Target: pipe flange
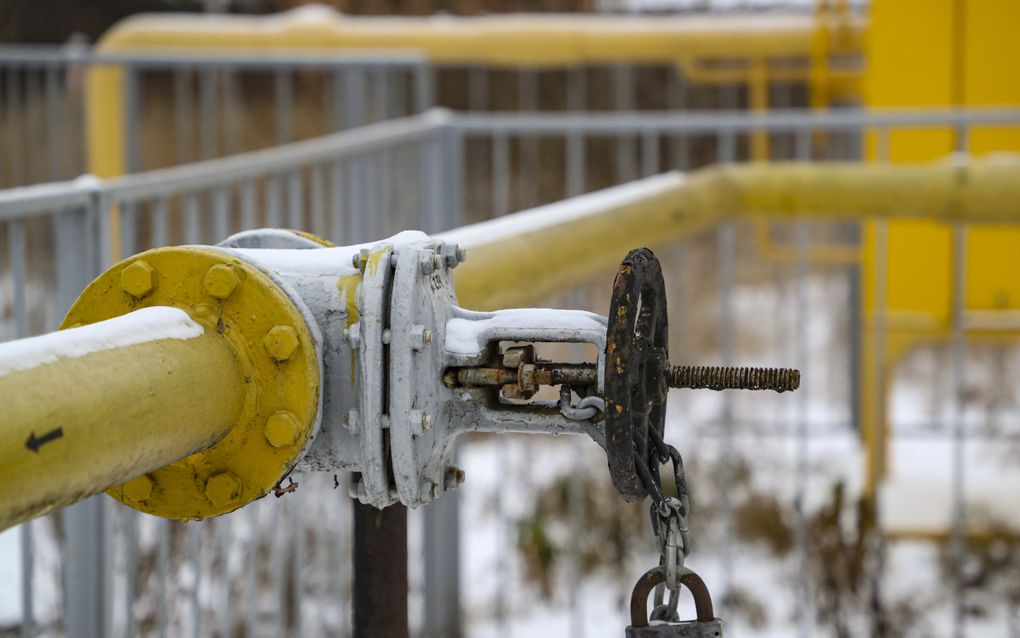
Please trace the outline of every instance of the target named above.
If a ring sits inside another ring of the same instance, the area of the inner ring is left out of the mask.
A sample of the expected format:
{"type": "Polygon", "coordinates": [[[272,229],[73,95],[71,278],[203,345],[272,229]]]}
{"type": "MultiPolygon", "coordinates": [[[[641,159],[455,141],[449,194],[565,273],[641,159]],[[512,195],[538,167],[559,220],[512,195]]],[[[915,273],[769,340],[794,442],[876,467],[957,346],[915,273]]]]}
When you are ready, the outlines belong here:
{"type": "Polygon", "coordinates": [[[220,334],[231,345],[247,388],[242,412],[233,428],[211,447],[107,491],[110,496],[138,510],[165,518],[197,520],[230,512],[269,493],[291,471],[317,432],[321,397],[320,336],[311,315],[287,285],[227,249],[192,247],[157,248],[117,263],[90,284],[72,306],[61,328],[90,324],[154,305],[181,308],[208,331],[220,334]]]}

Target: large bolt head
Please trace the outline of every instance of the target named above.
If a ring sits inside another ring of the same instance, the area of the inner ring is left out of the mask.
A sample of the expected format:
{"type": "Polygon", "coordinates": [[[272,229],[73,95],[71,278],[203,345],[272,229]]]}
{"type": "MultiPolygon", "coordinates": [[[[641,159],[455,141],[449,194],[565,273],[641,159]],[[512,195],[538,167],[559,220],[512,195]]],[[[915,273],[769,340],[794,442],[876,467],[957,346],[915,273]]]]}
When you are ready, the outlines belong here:
{"type": "Polygon", "coordinates": [[[264,430],[264,434],[269,443],[275,448],[279,448],[293,444],[300,430],[300,425],[295,415],[288,411],[279,411],[268,417],[264,430]]]}
{"type": "Polygon", "coordinates": [[[265,349],[273,359],[279,362],[287,361],[293,356],[299,345],[298,337],[296,332],[293,327],[282,325],[277,325],[270,330],[266,335],[263,341],[265,349]]]}
{"type": "Polygon", "coordinates": [[[134,297],[139,299],[144,297],[152,291],[154,286],[154,270],[148,263],[143,260],[136,260],[121,271],[121,286],[123,290],[134,297]]]}
{"type": "Polygon", "coordinates": [[[225,506],[237,500],[240,494],[241,484],[237,477],[230,472],[223,472],[212,475],[208,480],[206,484],[205,494],[211,503],[218,506],[225,506]]]}
{"type": "Polygon", "coordinates": [[[233,268],[224,264],[216,264],[208,270],[203,279],[203,285],[206,292],[211,296],[217,299],[225,300],[231,296],[240,282],[233,268]]]}
{"type": "Polygon", "coordinates": [[[133,501],[139,502],[147,500],[152,494],[154,486],[154,481],[147,475],[142,475],[123,484],[123,493],[126,498],[133,501]]]}

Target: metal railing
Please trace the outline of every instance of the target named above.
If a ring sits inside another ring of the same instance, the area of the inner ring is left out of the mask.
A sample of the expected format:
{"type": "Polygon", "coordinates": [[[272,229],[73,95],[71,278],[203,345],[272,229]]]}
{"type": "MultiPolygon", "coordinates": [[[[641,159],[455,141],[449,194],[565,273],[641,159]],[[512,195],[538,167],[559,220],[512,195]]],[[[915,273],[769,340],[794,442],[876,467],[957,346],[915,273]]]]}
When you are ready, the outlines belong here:
{"type": "MultiPolygon", "coordinates": [[[[9,257],[0,267],[12,291],[4,296],[5,337],[49,331],[83,284],[119,250],[124,255],[166,242],[213,242],[235,230],[265,225],[298,227],[346,244],[371,239],[413,226],[434,232],[675,168],[690,169],[749,158],[751,134],[768,133],[774,159],[859,161],[863,147],[873,143],[880,158],[890,136],[905,129],[946,128],[966,139],[978,130],[1020,126],[1020,109],[970,112],[712,114],[701,117],[666,115],[569,115],[435,114],[387,122],[266,151],[108,180],[82,180],[0,193],[0,225],[9,257]]],[[[826,447],[851,446],[856,439],[858,372],[862,356],[856,309],[864,284],[856,261],[815,259],[817,254],[847,248],[860,255],[858,223],[776,222],[764,240],[753,223],[736,221],[689,236],[662,255],[669,275],[673,352],[728,363],[744,358],[789,360],[817,381],[790,404],[721,395],[682,410],[668,433],[680,443],[702,484],[699,564],[718,561],[716,571],[705,570],[720,592],[745,594],[756,584],[734,564],[737,546],[746,555],[755,540],[746,536],[737,517],[748,515],[747,473],[768,484],[769,454],[761,454],[762,437],[779,429],[793,445],[793,486],[771,486],[766,493],[792,522],[792,560],[807,566],[792,586],[806,585],[804,574],[818,570],[805,532],[821,502],[813,484],[836,480],[811,466],[820,459],[832,459],[826,447]],[[767,288],[776,293],[764,303],[756,293],[767,288]],[[740,320],[753,313],[754,327],[740,320]],[[823,428],[814,418],[827,414],[823,428]]],[[[308,476],[296,494],[253,505],[237,515],[188,526],[145,518],[119,506],[97,515],[115,528],[111,539],[92,539],[104,551],[90,555],[91,566],[112,579],[100,589],[100,608],[65,612],[65,624],[92,613],[116,633],[149,630],[165,634],[245,631],[272,633],[345,633],[345,613],[335,604],[347,581],[345,498],[334,498],[332,477],[308,476]],[[306,516],[307,535],[282,523],[306,516]]],[[[482,492],[468,493],[464,520],[483,521],[495,509],[503,546],[492,562],[468,568],[472,579],[490,573],[507,587],[480,586],[464,593],[470,608],[497,608],[479,612],[509,631],[526,567],[512,548],[518,521],[525,525],[532,513],[490,479],[483,466],[493,452],[480,443],[483,456],[464,461],[469,474],[477,470],[479,490],[491,490],[494,509],[482,492]]],[[[41,562],[30,545],[59,542],[56,523],[35,522],[23,553],[26,593],[42,580],[54,584],[53,565],[41,562]]],[[[563,291],[558,303],[605,312],[609,272],[595,286],[563,291]]],[[[584,545],[598,542],[590,530],[596,506],[583,506],[583,492],[571,490],[569,529],[584,545]]],[[[499,476],[527,474],[526,460],[539,452],[531,443],[512,440],[495,464],[499,476]]],[[[815,603],[801,588],[793,603],[806,631],[815,603]]],[[[934,414],[944,431],[964,425],[950,404],[934,414]]],[[[585,633],[584,612],[596,604],[572,597],[574,630],[585,633]]],[[[965,431],[976,446],[988,436],[972,414],[965,431]]],[[[54,631],[58,619],[27,603],[25,625],[40,615],[54,631]]],[[[570,573],[583,574],[583,546],[565,559],[570,573]]],[[[69,588],[86,586],[74,574],[82,567],[69,560],[64,568],[69,588]]],[[[69,558],[89,541],[68,537],[64,556],[69,558]]],[[[581,446],[568,455],[601,467],[581,446]]],[[[536,496],[540,487],[532,484],[517,493],[536,496]]],[[[953,508],[964,508],[962,491],[953,496],[953,508]]],[[[898,433],[905,424],[895,414],[890,427],[898,433]]],[[[741,608],[730,607],[739,627],[741,608]]]]}
{"type": "Polygon", "coordinates": [[[9,187],[64,179],[89,171],[85,142],[86,78],[92,72],[120,73],[118,130],[98,133],[101,144],[122,144],[123,172],[133,172],[239,153],[422,112],[433,106],[433,71],[423,58],[412,52],[263,51],[254,56],[243,52],[103,52],[84,45],[53,46],[0,46],[0,133],[5,141],[0,158],[0,186],[9,187]]]}

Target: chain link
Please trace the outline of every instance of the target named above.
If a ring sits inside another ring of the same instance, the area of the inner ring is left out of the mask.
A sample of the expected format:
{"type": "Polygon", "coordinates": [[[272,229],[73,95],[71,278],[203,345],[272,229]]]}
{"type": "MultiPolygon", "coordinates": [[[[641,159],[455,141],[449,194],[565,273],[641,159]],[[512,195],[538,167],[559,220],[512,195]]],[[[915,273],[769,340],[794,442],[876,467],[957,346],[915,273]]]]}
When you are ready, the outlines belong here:
{"type": "MultiPolygon", "coordinates": [[[[634,431],[634,459],[637,472],[651,499],[650,514],[652,528],[657,540],[660,557],[659,563],[665,573],[665,582],[656,587],[652,619],[676,622],[681,578],[688,570],[683,566],[692,549],[688,524],[689,504],[689,493],[682,458],[678,450],[664,441],[663,436],[654,423],[648,422],[647,438],[634,431]],[[667,497],[663,492],[660,475],[660,466],[671,462],[678,497],[667,497]],[[664,604],[665,590],[670,592],[668,603],[664,604]]],[[[639,415],[648,421],[648,414],[639,415]]],[[[665,397],[665,387],[661,396],[665,397]]]]}

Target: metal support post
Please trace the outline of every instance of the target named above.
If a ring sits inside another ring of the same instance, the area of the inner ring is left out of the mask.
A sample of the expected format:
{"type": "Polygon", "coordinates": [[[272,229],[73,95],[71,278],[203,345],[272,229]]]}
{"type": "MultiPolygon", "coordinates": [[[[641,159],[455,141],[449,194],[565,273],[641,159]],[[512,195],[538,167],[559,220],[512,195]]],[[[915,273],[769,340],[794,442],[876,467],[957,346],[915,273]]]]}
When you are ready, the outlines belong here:
{"type": "Polygon", "coordinates": [[[459,577],[459,551],[460,547],[459,526],[460,491],[451,491],[424,509],[424,587],[425,607],[423,637],[428,638],[458,638],[462,636],[459,577]]]}
{"type": "Polygon", "coordinates": [[[399,504],[380,509],[354,501],[354,533],[353,554],[354,576],[353,611],[353,638],[406,638],[409,634],[407,606],[408,581],[407,574],[407,508],[399,504]]]}

